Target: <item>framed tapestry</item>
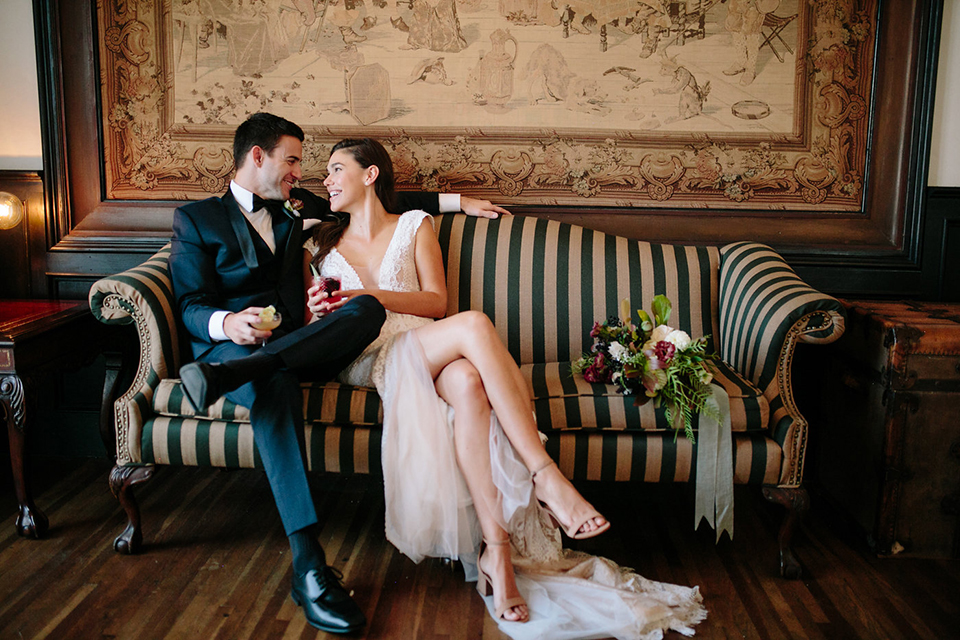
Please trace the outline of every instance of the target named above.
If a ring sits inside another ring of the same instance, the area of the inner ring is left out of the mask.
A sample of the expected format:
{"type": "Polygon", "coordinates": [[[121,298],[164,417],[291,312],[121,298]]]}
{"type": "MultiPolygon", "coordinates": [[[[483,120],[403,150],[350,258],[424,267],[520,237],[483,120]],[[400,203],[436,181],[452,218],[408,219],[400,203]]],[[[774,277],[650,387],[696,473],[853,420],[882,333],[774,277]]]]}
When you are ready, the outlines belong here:
{"type": "Polygon", "coordinates": [[[272,111],[301,124],[310,133],[303,179],[308,186],[321,180],[330,144],[346,136],[370,135],[390,144],[402,186],[467,190],[513,204],[634,207],[665,204],[682,207],[860,211],[863,198],[878,6],[870,0],[685,0],[574,0],[569,4],[532,0],[183,0],[172,2],[114,2],[97,3],[107,198],[154,199],[198,198],[222,193],[232,171],[231,133],[252,111],[272,111]]]}
{"type": "Polygon", "coordinates": [[[815,259],[911,261],[917,176],[924,174],[925,121],[931,90],[930,42],[940,5],[904,0],[171,0],[81,0],[38,4],[42,52],[52,55],[48,120],[61,133],[52,142],[54,200],[61,217],[58,242],[135,242],[167,235],[174,202],[223,193],[233,172],[232,131],[249,113],[265,110],[287,117],[305,128],[304,186],[320,190],[330,145],[343,137],[373,136],[391,149],[401,187],[463,192],[490,199],[516,210],[650,240],[720,243],[745,237],[768,242],[789,255],[815,259]]]}

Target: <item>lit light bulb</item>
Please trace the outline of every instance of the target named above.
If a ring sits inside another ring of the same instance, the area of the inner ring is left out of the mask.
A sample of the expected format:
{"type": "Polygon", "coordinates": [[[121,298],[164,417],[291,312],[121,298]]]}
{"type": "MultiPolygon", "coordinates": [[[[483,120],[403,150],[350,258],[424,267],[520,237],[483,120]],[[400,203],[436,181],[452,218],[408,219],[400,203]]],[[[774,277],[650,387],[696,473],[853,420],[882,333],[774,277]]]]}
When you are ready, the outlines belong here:
{"type": "Polygon", "coordinates": [[[15,196],[6,192],[0,192],[0,230],[15,228],[23,218],[23,207],[21,201],[15,196]]]}

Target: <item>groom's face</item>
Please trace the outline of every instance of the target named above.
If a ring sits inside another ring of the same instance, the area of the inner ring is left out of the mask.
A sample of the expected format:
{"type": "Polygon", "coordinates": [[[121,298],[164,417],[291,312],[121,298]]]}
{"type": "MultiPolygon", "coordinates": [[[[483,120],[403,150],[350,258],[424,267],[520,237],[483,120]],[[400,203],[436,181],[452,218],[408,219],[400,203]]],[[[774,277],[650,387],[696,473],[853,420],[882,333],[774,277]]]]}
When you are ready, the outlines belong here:
{"type": "Polygon", "coordinates": [[[261,153],[254,159],[257,163],[259,187],[256,194],[263,198],[284,201],[289,199],[290,191],[302,176],[301,166],[302,146],[301,141],[292,136],[282,136],[277,146],[269,153],[261,153]]]}

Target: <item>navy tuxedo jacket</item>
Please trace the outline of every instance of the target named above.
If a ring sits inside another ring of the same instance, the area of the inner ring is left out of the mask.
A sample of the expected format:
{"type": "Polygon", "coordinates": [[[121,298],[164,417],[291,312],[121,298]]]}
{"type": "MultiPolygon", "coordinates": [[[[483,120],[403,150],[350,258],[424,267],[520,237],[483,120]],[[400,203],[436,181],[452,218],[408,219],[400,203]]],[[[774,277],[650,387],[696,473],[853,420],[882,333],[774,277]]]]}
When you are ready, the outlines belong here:
{"type": "MultiPolygon", "coordinates": [[[[303,220],[321,218],[330,214],[329,202],[304,189],[292,189],[291,200],[298,200],[304,204],[297,214],[274,214],[273,222],[277,253],[271,252],[258,233],[246,219],[231,192],[179,207],[174,214],[172,249],[169,261],[175,298],[185,327],[190,335],[193,356],[198,358],[215,345],[209,334],[209,319],[218,310],[238,312],[248,307],[273,305],[283,313],[283,322],[277,332],[286,333],[302,326],[305,290],[302,271],[303,220]]],[[[400,192],[398,202],[400,210],[420,209],[439,215],[438,194],[400,192]]]]}

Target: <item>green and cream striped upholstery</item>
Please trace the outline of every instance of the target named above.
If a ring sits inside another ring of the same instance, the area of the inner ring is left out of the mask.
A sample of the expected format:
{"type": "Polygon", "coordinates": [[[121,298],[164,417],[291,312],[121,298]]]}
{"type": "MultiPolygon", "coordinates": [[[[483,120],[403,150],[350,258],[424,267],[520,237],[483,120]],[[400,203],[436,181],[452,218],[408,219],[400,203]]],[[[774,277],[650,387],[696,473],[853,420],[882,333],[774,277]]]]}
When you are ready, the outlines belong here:
{"type": "Polygon", "coordinates": [[[505,217],[494,221],[459,215],[440,216],[437,226],[447,271],[448,315],[467,309],[481,310],[488,315],[519,364],[571,361],[590,349],[592,342],[589,333],[595,321],[619,314],[620,300],[629,299],[634,308],[648,308],[655,294],[665,294],[673,301],[674,313],[670,323],[696,337],[719,335],[718,281],[719,251],[712,247],[687,247],[637,242],[572,225],[530,217],[505,217]]]}
{"type": "MultiPolygon", "coordinates": [[[[458,215],[439,216],[436,224],[447,270],[448,314],[475,308],[491,316],[503,341],[518,362],[531,391],[540,429],[549,435],[548,449],[571,478],[606,480],[687,481],[693,478],[696,447],[668,429],[663,413],[649,404],[639,408],[609,385],[590,384],[570,374],[570,362],[591,347],[592,322],[618,313],[621,299],[630,299],[633,308],[647,308],[656,294],[666,294],[675,304],[671,324],[695,336],[711,336],[711,348],[723,358],[716,380],[731,396],[736,482],[795,485],[801,478],[807,425],[793,403],[790,387],[790,362],[796,341],[830,342],[843,331],[843,311],[838,302],[805,286],[774,251],[759,244],[739,243],[722,248],[663,245],[634,241],[572,225],[523,216],[489,220],[458,215]]],[[[166,264],[169,246],[138,267],[96,283],[90,294],[91,307],[102,322],[136,324],[141,344],[140,364],[133,385],[117,402],[118,459],[121,464],[209,465],[227,467],[259,467],[247,410],[222,399],[198,416],[185,400],[175,373],[181,361],[176,319],[166,264]]],[[[332,383],[303,385],[307,457],[311,470],[344,473],[379,473],[382,408],[375,390],[332,383]]]]}
{"type": "Polygon", "coordinates": [[[90,308],[97,319],[108,324],[135,324],[139,338],[140,350],[139,364],[132,385],[115,403],[118,464],[140,462],[140,441],[143,425],[153,414],[153,396],[161,381],[178,373],[180,360],[180,340],[178,332],[178,313],[175,307],[168,267],[170,248],[169,244],[142,264],[125,272],[100,280],[93,285],[89,294],[90,308]]]}
{"type": "Polygon", "coordinates": [[[741,242],[723,246],[720,273],[720,342],[724,358],[762,391],[771,408],[771,428],[773,437],[784,450],[784,463],[779,483],[785,486],[798,486],[801,480],[806,442],[806,422],[795,405],[792,393],[792,356],[797,342],[826,343],[839,338],[844,329],[844,311],[838,301],[811,288],[768,246],[755,243],[741,242]]]}

